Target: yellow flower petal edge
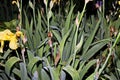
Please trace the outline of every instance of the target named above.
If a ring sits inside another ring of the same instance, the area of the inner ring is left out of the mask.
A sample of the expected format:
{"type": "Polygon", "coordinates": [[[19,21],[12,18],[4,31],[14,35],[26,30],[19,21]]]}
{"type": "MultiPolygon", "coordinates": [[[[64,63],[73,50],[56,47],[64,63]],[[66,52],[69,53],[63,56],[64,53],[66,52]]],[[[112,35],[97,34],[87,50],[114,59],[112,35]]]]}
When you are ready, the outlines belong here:
{"type": "Polygon", "coordinates": [[[17,41],[16,36],[13,36],[10,41],[9,46],[11,49],[16,50],[18,47],[18,42],[17,44],[18,39],[17,41]]]}
{"type": "Polygon", "coordinates": [[[15,34],[13,33],[8,29],[5,30],[0,32],[0,45],[1,43],[0,48],[0,52],[3,53],[4,43],[4,41],[9,41],[9,47],[14,50],[16,50],[18,47],[18,40],[21,36],[22,39],[24,39],[24,36],[22,32],[21,31],[17,31],[15,34]]]}
{"type": "Polygon", "coordinates": [[[18,31],[14,34],[16,34],[16,37],[23,37],[23,33],[20,31],[18,31]]]}
{"type": "Polygon", "coordinates": [[[0,41],[1,44],[0,49],[0,53],[3,53],[4,41],[0,41]]]}
{"type": "Polygon", "coordinates": [[[11,32],[11,31],[7,29],[1,32],[0,33],[0,40],[9,40],[11,35],[12,36],[15,34],[11,32]]]}
{"type": "Polygon", "coordinates": [[[120,5],[120,1],[118,1],[119,6],[120,5]]]}
{"type": "Polygon", "coordinates": [[[17,6],[18,0],[13,0],[12,3],[12,4],[16,4],[17,6]]]}
{"type": "Polygon", "coordinates": [[[53,3],[58,4],[60,3],[60,0],[52,0],[53,3]]]}

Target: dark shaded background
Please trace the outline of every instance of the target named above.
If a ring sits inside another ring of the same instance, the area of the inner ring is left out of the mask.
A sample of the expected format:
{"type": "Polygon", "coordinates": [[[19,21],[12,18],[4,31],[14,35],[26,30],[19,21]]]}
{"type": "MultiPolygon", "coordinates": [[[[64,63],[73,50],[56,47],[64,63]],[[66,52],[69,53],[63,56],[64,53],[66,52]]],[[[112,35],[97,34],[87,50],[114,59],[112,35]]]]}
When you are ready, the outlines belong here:
{"type": "MultiPolygon", "coordinates": [[[[19,12],[17,7],[14,3],[14,5],[12,4],[12,0],[0,0],[0,21],[9,21],[13,19],[17,18],[17,16],[19,12]]],[[[95,15],[96,14],[96,10],[95,5],[97,1],[102,1],[100,0],[95,0],[93,1],[88,3],[87,8],[87,15],[95,15]]],[[[105,0],[105,4],[106,2],[105,7],[105,12],[106,14],[110,14],[111,13],[109,12],[114,10],[112,6],[112,3],[115,3],[116,0],[105,0]]],[[[83,8],[84,4],[84,0],[75,0],[73,1],[75,5],[76,4],[74,11],[74,13],[77,13],[79,10],[81,12],[83,8]]],[[[44,5],[43,0],[35,0],[36,2],[36,7],[38,8],[43,7],[44,9],[44,5]]],[[[61,0],[61,4],[60,5],[63,10],[64,13],[64,7],[67,1],[71,1],[69,0],[61,0]]],[[[24,9],[27,7],[29,0],[25,0],[21,1],[24,2],[22,4],[24,9]]],[[[60,6],[55,6],[53,10],[55,11],[59,9],[57,8],[60,6]]],[[[32,13],[31,9],[30,11],[27,12],[32,13]]],[[[34,1],[32,0],[31,0],[32,2],[34,1]]]]}

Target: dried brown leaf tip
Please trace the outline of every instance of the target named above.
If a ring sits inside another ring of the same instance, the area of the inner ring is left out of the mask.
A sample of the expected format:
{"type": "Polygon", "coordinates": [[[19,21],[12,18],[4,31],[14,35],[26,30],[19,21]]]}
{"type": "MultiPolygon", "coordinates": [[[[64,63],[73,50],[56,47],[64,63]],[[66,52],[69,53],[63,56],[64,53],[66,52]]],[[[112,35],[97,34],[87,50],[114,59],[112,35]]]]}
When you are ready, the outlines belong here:
{"type": "Polygon", "coordinates": [[[52,40],[50,38],[48,41],[48,45],[52,48],[52,40]]]}
{"type": "Polygon", "coordinates": [[[27,37],[24,33],[24,38],[22,39],[24,44],[27,42],[27,37]]]}
{"type": "Polygon", "coordinates": [[[59,49],[58,51],[55,58],[55,62],[54,65],[55,63],[55,67],[58,63],[60,59],[60,54],[59,49]]]}
{"type": "Polygon", "coordinates": [[[49,32],[48,32],[47,36],[49,37],[47,38],[52,38],[53,36],[51,31],[49,32]]]}
{"type": "Polygon", "coordinates": [[[111,37],[116,36],[118,32],[116,28],[114,26],[110,26],[110,35],[111,37]]]}
{"type": "Polygon", "coordinates": [[[18,25],[16,28],[16,31],[20,31],[20,27],[18,25]]]}
{"type": "Polygon", "coordinates": [[[79,26],[79,21],[77,16],[75,22],[75,23],[78,28],[79,26]]]}
{"type": "Polygon", "coordinates": [[[52,38],[53,36],[51,32],[48,32],[47,37],[48,35],[48,44],[51,48],[52,46],[52,38]]]}

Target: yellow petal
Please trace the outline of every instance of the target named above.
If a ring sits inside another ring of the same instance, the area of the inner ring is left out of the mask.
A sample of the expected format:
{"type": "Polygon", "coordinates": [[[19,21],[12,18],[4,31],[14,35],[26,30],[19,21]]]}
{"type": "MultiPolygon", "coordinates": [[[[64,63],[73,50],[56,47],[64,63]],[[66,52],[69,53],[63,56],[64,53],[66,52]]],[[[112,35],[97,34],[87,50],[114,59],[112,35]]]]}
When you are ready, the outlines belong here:
{"type": "Polygon", "coordinates": [[[15,35],[8,29],[7,29],[3,31],[5,34],[10,35],[15,35]]]}
{"type": "Polygon", "coordinates": [[[12,3],[12,4],[16,4],[17,6],[18,0],[13,0],[12,3]]]}
{"type": "Polygon", "coordinates": [[[3,53],[4,41],[0,41],[1,42],[0,51],[2,53],[3,53]]]}
{"type": "Polygon", "coordinates": [[[16,50],[18,47],[18,45],[16,37],[12,37],[10,41],[9,46],[11,49],[16,50]]]}
{"type": "Polygon", "coordinates": [[[21,31],[17,31],[16,34],[17,37],[19,37],[23,35],[21,31]]]}
{"type": "Polygon", "coordinates": [[[16,1],[12,1],[12,4],[16,4],[17,2],[16,1]]]}
{"type": "Polygon", "coordinates": [[[15,36],[14,35],[10,30],[6,29],[6,30],[0,32],[0,40],[10,40],[11,36],[15,36]]]}
{"type": "Polygon", "coordinates": [[[119,6],[120,5],[120,1],[118,1],[119,6]]]}
{"type": "Polygon", "coordinates": [[[12,36],[7,35],[3,35],[3,40],[5,40],[9,41],[11,37],[12,36]]]}

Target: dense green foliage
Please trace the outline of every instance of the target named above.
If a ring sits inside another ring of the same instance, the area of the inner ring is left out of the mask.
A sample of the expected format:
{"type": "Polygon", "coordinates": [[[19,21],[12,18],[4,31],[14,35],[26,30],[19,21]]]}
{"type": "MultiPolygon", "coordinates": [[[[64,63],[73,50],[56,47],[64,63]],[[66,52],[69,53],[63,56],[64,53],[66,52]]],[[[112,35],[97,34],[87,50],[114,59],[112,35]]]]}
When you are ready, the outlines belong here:
{"type": "MultiPolygon", "coordinates": [[[[104,5],[104,0],[103,1],[103,6],[99,7],[103,9],[97,9],[97,15],[92,15],[88,18],[86,18],[86,7],[87,3],[85,3],[82,11],[77,13],[73,13],[76,7],[72,1],[67,1],[66,6],[65,4],[64,10],[64,14],[62,13],[63,9],[62,10],[60,6],[57,12],[53,10],[54,6],[59,4],[55,4],[51,1],[44,0],[45,9],[41,11],[41,8],[36,8],[35,5],[35,0],[33,0],[33,4],[30,0],[26,8],[24,8],[20,6],[18,6],[20,12],[20,16],[21,18],[17,20],[13,20],[10,22],[4,22],[2,26],[1,28],[6,28],[4,27],[5,25],[7,29],[12,29],[10,30],[15,31],[15,26],[20,26],[22,32],[23,32],[27,39],[26,43],[22,42],[22,40],[19,40],[20,46],[17,50],[12,50],[7,47],[7,49],[5,46],[4,52],[0,54],[0,80],[35,80],[119,80],[120,78],[120,43],[120,31],[119,33],[120,25],[120,18],[115,19],[114,21],[113,16],[109,15],[106,19],[106,16],[104,10],[105,6],[104,5]],[[32,14],[29,13],[29,9],[31,9],[32,13],[32,14]]],[[[18,2],[22,4],[22,1],[18,2]]]]}

